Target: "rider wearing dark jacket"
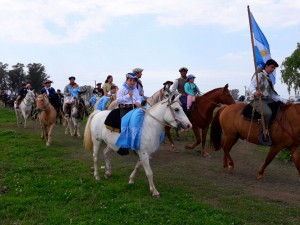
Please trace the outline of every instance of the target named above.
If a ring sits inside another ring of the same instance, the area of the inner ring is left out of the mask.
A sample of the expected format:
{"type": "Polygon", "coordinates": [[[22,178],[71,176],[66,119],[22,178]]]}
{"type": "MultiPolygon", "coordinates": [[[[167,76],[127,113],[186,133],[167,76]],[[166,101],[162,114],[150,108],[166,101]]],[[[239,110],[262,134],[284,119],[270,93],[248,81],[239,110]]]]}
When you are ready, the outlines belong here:
{"type": "Polygon", "coordinates": [[[26,83],[22,83],[21,86],[20,90],[19,91],[18,96],[16,100],[16,108],[18,109],[20,104],[25,97],[28,91],[28,89],[26,87],[27,84],[26,83]]]}

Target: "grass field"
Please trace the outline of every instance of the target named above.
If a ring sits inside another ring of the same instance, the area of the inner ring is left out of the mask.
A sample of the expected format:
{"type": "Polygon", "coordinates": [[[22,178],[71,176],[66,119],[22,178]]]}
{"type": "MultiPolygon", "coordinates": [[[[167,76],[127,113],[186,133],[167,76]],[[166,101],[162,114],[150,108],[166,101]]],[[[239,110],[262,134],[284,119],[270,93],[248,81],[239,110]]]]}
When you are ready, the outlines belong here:
{"type": "MultiPolygon", "coordinates": [[[[47,148],[44,141],[39,138],[40,130],[37,122],[31,121],[27,129],[17,128],[13,111],[0,108],[0,189],[0,224],[155,224],[299,224],[298,208],[294,206],[283,206],[282,210],[288,210],[288,221],[282,218],[283,211],[277,211],[282,205],[275,202],[265,202],[263,198],[243,193],[241,186],[231,190],[225,188],[229,185],[219,186],[214,179],[201,183],[202,191],[208,192],[200,195],[193,185],[196,181],[184,179],[185,174],[172,174],[171,162],[163,170],[158,166],[153,166],[154,178],[157,187],[161,194],[161,199],[151,199],[148,183],[143,171],[138,175],[134,185],[127,184],[129,175],[133,168],[137,159],[135,155],[131,154],[127,157],[122,157],[115,154],[112,158],[113,174],[110,180],[104,180],[102,176],[100,181],[96,182],[92,174],[92,153],[84,150],[82,144],[82,139],[66,136],[62,127],[58,124],[54,129],[53,146],[47,148]],[[267,214],[272,218],[266,218],[267,214]]],[[[157,161],[153,164],[163,164],[163,161],[157,161]]],[[[172,165],[178,167],[181,165],[172,165]]]]}

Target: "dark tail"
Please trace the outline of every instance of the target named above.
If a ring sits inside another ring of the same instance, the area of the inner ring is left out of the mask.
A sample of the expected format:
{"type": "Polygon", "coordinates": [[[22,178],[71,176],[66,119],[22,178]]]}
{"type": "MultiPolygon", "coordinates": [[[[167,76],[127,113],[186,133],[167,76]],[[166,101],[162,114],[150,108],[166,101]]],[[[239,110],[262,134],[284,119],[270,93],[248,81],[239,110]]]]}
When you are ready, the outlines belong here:
{"type": "Polygon", "coordinates": [[[210,143],[211,147],[213,147],[216,151],[221,149],[221,145],[222,129],[220,124],[219,117],[221,113],[226,107],[227,106],[222,106],[217,112],[213,119],[212,124],[211,122],[210,139],[210,143]]]}

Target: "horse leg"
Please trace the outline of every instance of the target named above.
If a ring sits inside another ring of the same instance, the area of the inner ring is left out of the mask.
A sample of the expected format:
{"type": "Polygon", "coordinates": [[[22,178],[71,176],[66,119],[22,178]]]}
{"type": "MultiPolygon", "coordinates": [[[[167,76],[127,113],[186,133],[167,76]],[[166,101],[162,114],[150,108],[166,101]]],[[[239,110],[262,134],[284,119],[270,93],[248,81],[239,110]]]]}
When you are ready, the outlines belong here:
{"type": "Polygon", "coordinates": [[[300,152],[299,152],[300,150],[300,149],[299,149],[296,147],[295,147],[291,149],[291,151],[294,163],[298,172],[299,178],[299,182],[300,180],[300,152]]]}
{"type": "Polygon", "coordinates": [[[171,150],[175,150],[175,147],[174,142],[172,138],[170,133],[171,127],[167,126],[165,126],[165,133],[168,139],[171,144],[171,150]]]}
{"type": "Polygon", "coordinates": [[[81,137],[80,132],[80,119],[76,119],[76,126],[77,130],[76,128],[77,137],[80,138],[81,137]]]}
{"type": "Polygon", "coordinates": [[[110,147],[109,149],[108,145],[104,150],[104,152],[103,150],[104,158],[106,166],[106,170],[104,175],[105,179],[109,179],[111,175],[111,169],[110,156],[112,151],[110,147]]]}
{"type": "Polygon", "coordinates": [[[136,165],[129,178],[129,184],[134,184],[134,180],[138,171],[140,168],[142,164],[141,164],[140,160],[138,160],[136,165]]]}
{"type": "Polygon", "coordinates": [[[151,194],[152,192],[152,197],[160,197],[160,195],[155,186],[153,182],[153,174],[152,170],[150,166],[149,158],[149,154],[146,152],[139,152],[140,161],[144,168],[146,175],[148,179],[150,190],[151,194]]]}
{"type": "Polygon", "coordinates": [[[187,149],[193,149],[198,145],[201,143],[200,130],[201,129],[197,126],[193,126],[192,128],[194,135],[195,139],[196,137],[196,142],[193,144],[188,144],[184,147],[187,149]]]}
{"type": "Polygon", "coordinates": [[[98,169],[99,153],[101,141],[93,141],[93,153],[94,169],[94,176],[96,180],[100,180],[99,172],[98,169]]]}
{"type": "Polygon", "coordinates": [[[202,129],[202,145],[201,154],[203,157],[207,157],[210,158],[210,154],[208,152],[207,153],[205,148],[206,142],[206,138],[209,127],[206,127],[202,129]]]}
{"type": "Polygon", "coordinates": [[[49,146],[51,145],[52,141],[52,132],[54,125],[54,123],[49,126],[48,136],[47,134],[48,139],[47,137],[47,141],[46,145],[49,146]]]}
{"type": "Polygon", "coordinates": [[[238,141],[239,137],[235,135],[230,135],[232,136],[224,136],[224,138],[222,142],[222,147],[224,152],[223,163],[224,169],[228,169],[226,170],[231,171],[234,167],[234,163],[230,155],[230,151],[231,149],[237,141],[238,141]]]}
{"type": "Polygon", "coordinates": [[[274,158],[282,148],[282,147],[275,146],[271,146],[271,147],[267,156],[264,163],[260,168],[258,172],[257,180],[258,178],[258,180],[262,180],[264,177],[264,172],[267,166],[271,163],[274,158]]]}

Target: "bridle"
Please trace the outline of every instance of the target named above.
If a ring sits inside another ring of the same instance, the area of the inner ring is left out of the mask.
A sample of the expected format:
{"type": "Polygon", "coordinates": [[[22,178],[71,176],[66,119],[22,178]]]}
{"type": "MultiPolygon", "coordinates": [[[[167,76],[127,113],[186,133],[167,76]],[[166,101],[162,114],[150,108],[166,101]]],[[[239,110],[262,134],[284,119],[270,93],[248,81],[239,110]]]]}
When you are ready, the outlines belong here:
{"type": "MultiPolygon", "coordinates": [[[[171,106],[173,104],[178,101],[171,101],[169,98],[168,101],[166,101],[160,104],[164,104],[168,103],[167,106],[169,108],[170,108],[171,113],[173,117],[173,120],[171,122],[175,121],[177,125],[178,128],[178,126],[181,122],[177,119],[176,118],[175,112],[174,111],[171,106]]],[[[139,108],[152,118],[163,125],[164,126],[173,127],[173,126],[167,123],[161,121],[154,116],[148,111],[143,108],[139,108]]]]}
{"type": "MultiPolygon", "coordinates": [[[[46,111],[49,107],[50,102],[48,98],[48,102],[46,105],[44,100],[44,104],[43,107],[39,108],[37,108],[37,111],[42,112],[42,111],[46,111]]],[[[39,98],[43,98],[45,101],[46,96],[44,95],[36,97],[39,98]]]]}
{"type": "MultiPolygon", "coordinates": [[[[29,92],[28,92],[25,97],[23,100],[23,101],[26,106],[32,106],[33,105],[34,101],[34,98],[32,98],[33,102],[32,104],[29,104],[27,105],[24,100],[27,99],[28,96],[27,95],[29,92]]],[[[30,95],[31,95],[31,94],[30,93],[30,95]]]]}

